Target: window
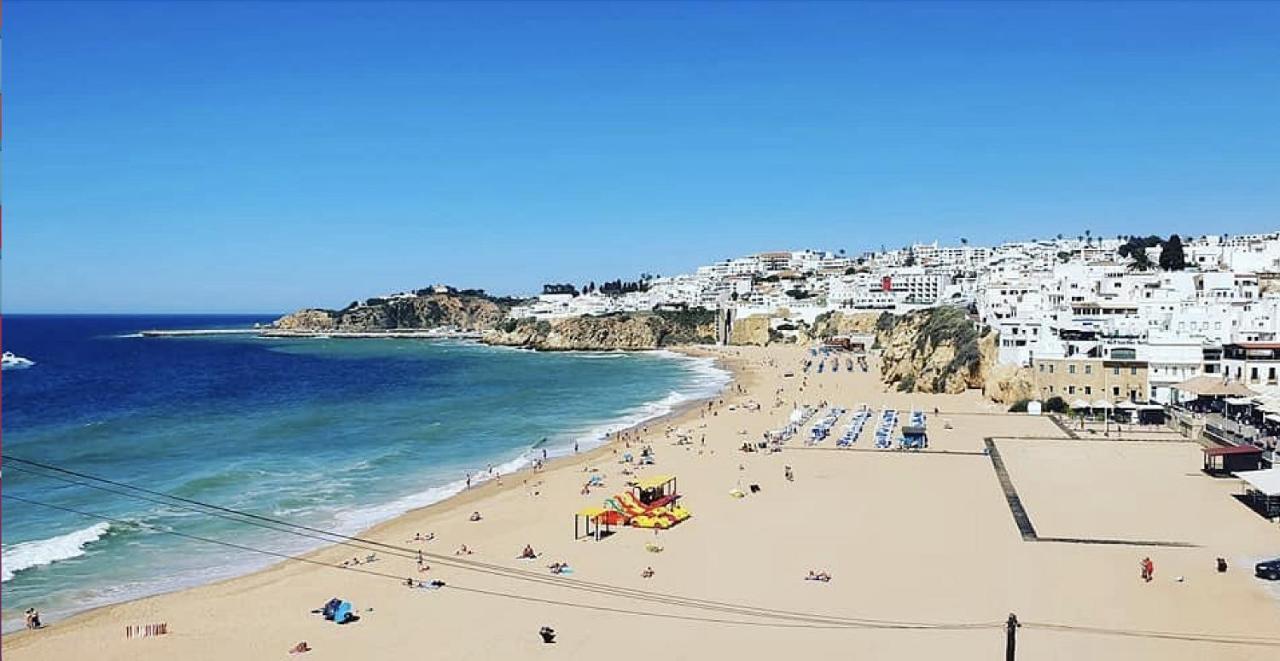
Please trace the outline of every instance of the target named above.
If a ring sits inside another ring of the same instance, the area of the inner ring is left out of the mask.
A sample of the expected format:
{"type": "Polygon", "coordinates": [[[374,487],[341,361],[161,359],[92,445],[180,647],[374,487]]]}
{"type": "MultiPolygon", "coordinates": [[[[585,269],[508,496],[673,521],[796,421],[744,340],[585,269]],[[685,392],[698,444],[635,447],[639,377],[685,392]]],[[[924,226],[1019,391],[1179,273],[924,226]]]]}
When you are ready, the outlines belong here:
{"type": "Polygon", "coordinates": [[[1112,388],[1112,392],[1113,396],[1118,397],[1120,394],[1120,388],[1117,386],[1112,388]]]}
{"type": "Polygon", "coordinates": [[[1085,386],[1084,389],[1084,394],[1087,395],[1091,395],[1092,391],[1091,386],[1085,386]]]}
{"type": "Polygon", "coordinates": [[[1071,385],[1067,387],[1068,389],[1068,394],[1074,395],[1075,393],[1075,385],[1071,385]]]}
{"type": "Polygon", "coordinates": [[[1085,372],[1085,374],[1091,374],[1092,372],[1092,366],[1090,365],[1086,365],[1084,366],[1085,372]]]}
{"type": "Polygon", "coordinates": [[[1118,367],[1113,367],[1113,375],[1118,376],[1120,372],[1120,368],[1118,367]]]}
{"type": "Polygon", "coordinates": [[[1132,376],[1136,376],[1137,374],[1137,367],[1131,367],[1130,370],[1130,375],[1132,376]]]}
{"type": "Polygon", "coordinates": [[[1068,367],[1068,373],[1071,374],[1075,374],[1076,372],[1076,365],[1074,364],[1069,364],[1068,367]]]}

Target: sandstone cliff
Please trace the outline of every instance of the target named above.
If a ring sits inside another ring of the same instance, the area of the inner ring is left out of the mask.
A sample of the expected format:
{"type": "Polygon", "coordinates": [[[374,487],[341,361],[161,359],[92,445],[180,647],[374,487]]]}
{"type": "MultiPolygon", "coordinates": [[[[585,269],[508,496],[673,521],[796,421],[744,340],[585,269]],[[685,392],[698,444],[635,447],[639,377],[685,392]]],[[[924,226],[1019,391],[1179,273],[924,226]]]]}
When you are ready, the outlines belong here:
{"type": "Polygon", "coordinates": [[[874,333],[877,329],[877,323],[881,315],[874,312],[855,312],[851,313],[835,312],[828,312],[820,315],[816,318],[810,333],[815,339],[827,339],[839,335],[874,333]]]}
{"type": "Polygon", "coordinates": [[[951,307],[939,307],[898,316],[883,314],[877,322],[877,338],[882,351],[881,375],[884,382],[906,392],[959,393],[968,388],[982,388],[984,384],[983,354],[979,342],[992,334],[981,335],[963,309],[951,307]]]}
{"type": "Polygon", "coordinates": [[[479,331],[491,329],[504,319],[510,306],[510,301],[492,298],[479,293],[436,293],[425,289],[412,296],[368,300],[364,302],[356,302],[342,310],[304,309],[276,320],[273,325],[280,330],[303,331],[371,331],[401,329],[427,329],[447,327],[467,331],[479,331]]]}
{"type": "Polygon", "coordinates": [[[735,319],[731,329],[729,343],[733,345],[754,346],[764,346],[770,343],[770,317],[763,315],[759,315],[743,318],[735,319]]]}
{"type": "Polygon", "coordinates": [[[549,321],[529,318],[507,320],[485,334],[482,340],[488,344],[525,347],[541,350],[646,350],[681,344],[707,344],[716,342],[715,312],[705,310],[691,310],[683,312],[642,312],[566,318],[549,321]]]}

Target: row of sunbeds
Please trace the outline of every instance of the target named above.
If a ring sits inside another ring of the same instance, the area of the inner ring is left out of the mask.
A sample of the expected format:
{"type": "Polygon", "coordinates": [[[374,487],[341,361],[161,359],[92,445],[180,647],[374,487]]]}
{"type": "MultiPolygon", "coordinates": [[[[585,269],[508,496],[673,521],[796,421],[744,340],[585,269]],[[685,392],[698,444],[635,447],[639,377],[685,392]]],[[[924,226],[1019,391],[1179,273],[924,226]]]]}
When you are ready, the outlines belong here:
{"type": "Polygon", "coordinates": [[[892,441],[893,433],[897,426],[898,422],[898,414],[896,410],[892,409],[887,409],[882,412],[881,418],[875,433],[875,447],[878,449],[889,449],[892,445],[892,441]]]}
{"type": "Polygon", "coordinates": [[[839,447],[849,447],[855,443],[861,434],[866,422],[870,419],[872,412],[864,403],[854,414],[841,437],[837,440],[836,445],[839,447]]]}
{"type": "Polygon", "coordinates": [[[828,437],[832,429],[846,410],[839,407],[830,407],[825,414],[811,429],[811,436],[809,442],[812,445],[820,442],[828,437]]]}

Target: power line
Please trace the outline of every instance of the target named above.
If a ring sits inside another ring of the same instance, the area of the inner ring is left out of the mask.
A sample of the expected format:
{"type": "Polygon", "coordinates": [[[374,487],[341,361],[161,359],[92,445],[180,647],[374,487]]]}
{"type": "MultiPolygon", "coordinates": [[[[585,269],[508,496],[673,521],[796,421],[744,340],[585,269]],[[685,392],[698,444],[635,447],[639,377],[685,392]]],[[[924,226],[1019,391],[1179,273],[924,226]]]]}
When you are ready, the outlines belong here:
{"type": "MultiPolygon", "coordinates": [[[[615,597],[622,597],[674,606],[744,615],[751,617],[822,623],[841,626],[926,629],[964,629],[993,627],[1000,623],[968,623],[948,624],[841,617],[782,610],[686,597],[580,580],[560,578],[483,562],[421,551],[423,557],[429,557],[443,565],[518,580],[615,597]]],[[[213,509],[216,513],[145,497],[80,481],[18,468],[24,472],[180,509],[207,514],[232,521],[327,542],[342,544],[365,550],[376,550],[359,544],[375,545],[382,552],[401,557],[416,558],[419,551],[411,548],[349,536],[164,493],[71,470],[14,457],[4,457],[9,460],[80,477],[213,509]],[[236,518],[232,515],[248,517],[254,521],[236,518]],[[307,532],[300,532],[284,528],[296,528],[307,532]],[[284,526],[266,525],[257,521],[284,526]]]]}
{"type": "MultiPolygon", "coordinates": [[[[735,620],[649,611],[634,610],[566,601],[456,585],[451,583],[443,586],[457,591],[537,603],[627,615],[696,622],[774,628],[799,629],[920,629],[916,627],[903,626],[843,625],[831,623],[788,623],[735,620]]],[[[172,530],[144,523],[132,522],[100,513],[56,505],[5,493],[2,498],[75,514],[89,518],[127,525],[141,525],[160,533],[284,559],[311,564],[336,570],[349,571],[402,582],[398,575],[363,568],[341,567],[312,559],[172,530]]]]}
{"type": "MultiPolygon", "coordinates": [[[[614,597],[621,597],[673,606],[766,619],[787,620],[793,622],[755,622],[614,608],[455,585],[447,586],[459,591],[537,603],[608,612],[723,624],[789,628],[947,630],[987,629],[1005,627],[1002,622],[956,623],[928,623],[841,617],[774,609],[680,596],[576,579],[566,579],[469,559],[463,559],[333,532],[144,488],[51,465],[4,455],[5,460],[81,478],[77,480],[13,466],[9,468],[25,473],[270,530],[364,550],[377,550],[397,557],[415,558],[420,554],[446,566],[511,579],[614,597]],[[184,505],[140,495],[134,491],[180,502],[184,505]],[[92,482],[98,482],[119,488],[108,488],[92,482]]],[[[1018,625],[1027,629],[1223,644],[1280,647],[1280,639],[1257,636],[1135,630],[1051,623],[1025,622],[1018,625]]],[[[143,524],[156,531],[189,539],[300,562],[403,581],[399,576],[367,569],[337,566],[312,559],[143,524]]],[[[136,523],[104,515],[5,494],[4,498],[128,525],[136,523]]]]}

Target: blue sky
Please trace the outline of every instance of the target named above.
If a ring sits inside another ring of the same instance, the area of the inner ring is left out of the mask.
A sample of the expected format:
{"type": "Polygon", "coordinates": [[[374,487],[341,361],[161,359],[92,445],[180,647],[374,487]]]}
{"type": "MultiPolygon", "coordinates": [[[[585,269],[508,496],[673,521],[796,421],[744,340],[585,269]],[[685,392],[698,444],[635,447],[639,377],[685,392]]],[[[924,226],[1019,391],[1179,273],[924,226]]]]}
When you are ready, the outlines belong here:
{"type": "Polygon", "coordinates": [[[1091,230],[1094,234],[1244,232],[1280,229],[1280,4],[1113,4],[595,3],[43,2],[5,2],[3,299],[6,311],[285,311],[306,305],[341,306],[352,299],[441,281],[503,293],[535,291],[542,282],[599,280],[684,271],[715,259],[767,249],[815,247],[855,251],[935,239],[981,243],[1091,230]]]}

